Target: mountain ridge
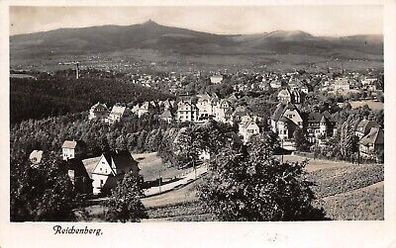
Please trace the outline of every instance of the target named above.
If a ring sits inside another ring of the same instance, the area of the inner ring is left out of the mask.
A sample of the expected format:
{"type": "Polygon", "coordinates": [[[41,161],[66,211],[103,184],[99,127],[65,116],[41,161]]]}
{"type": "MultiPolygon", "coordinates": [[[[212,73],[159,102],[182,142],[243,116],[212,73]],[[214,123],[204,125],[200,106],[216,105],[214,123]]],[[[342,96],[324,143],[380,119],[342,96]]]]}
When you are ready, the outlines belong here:
{"type": "Polygon", "coordinates": [[[117,25],[108,25],[78,28],[64,28],[48,31],[10,36],[10,45],[11,57],[36,56],[45,56],[51,53],[63,55],[67,54],[115,52],[131,49],[150,49],[179,54],[252,54],[256,53],[291,54],[330,56],[338,54],[342,55],[349,50],[355,54],[383,54],[383,37],[376,35],[359,35],[336,37],[315,36],[309,33],[299,30],[279,30],[255,34],[216,34],[192,30],[184,28],[165,26],[150,20],[144,23],[125,26],[117,25]]]}

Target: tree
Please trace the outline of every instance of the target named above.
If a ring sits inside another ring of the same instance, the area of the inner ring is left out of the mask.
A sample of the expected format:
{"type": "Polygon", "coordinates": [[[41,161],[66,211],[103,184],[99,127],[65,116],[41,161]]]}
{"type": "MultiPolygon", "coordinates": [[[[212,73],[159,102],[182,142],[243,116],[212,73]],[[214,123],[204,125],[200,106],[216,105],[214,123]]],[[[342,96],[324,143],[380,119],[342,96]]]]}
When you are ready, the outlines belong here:
{"type": "Polygon", "coordinates": [[[112,193],[106,205],[108,209],[105,216],[108,221],[112,221],[117,222],[117,221],[126,222],[128,221],[133,222],[138,222],[142,218],[148,217],[145,211],[145,208],[140,199],[143,195],[142,186],[143,181],[141,176],[137,175],[132,172],[128,172],[130,173],[125,174],[121,182],[112,191],[112,193]]]}
{"type": "Polygon", "coordinates": [[[54,158],[54,154],[50,154],[51,157],[44,157],[36,169],[31,167],[28,158],[11,158],[11,181],[10,200],[11,221],[69,221],[74,219],[73,210],[81,205],[82,198],[75,193],[73,186],[65,171],[61,167],[62,161],[54,158]]]}
{"type": "Polygon", "coordinates": [[[308,142],[306,138],[302,129],[301,128],[297,128],[294,132],[293,135],[295,142],[296,149],[300,151],[304,151],[308,150],[309,146],[308,142]]]}
{"type": "Polygon", "coordinates": [[[323,209],[317,209],[312,204],[315,197],[313,192],[310,187],[314,185],[311,181],[307,180],[304,168],[307,162],[299,163],[281,163],[272,155],[273,151],[267,147],[251,146],[245,150],[241,149],[236,151],[228,148],[223,149],[215,158],[211,160],[208,176],[204,179],[203,183],[199,185],[198,196],[204,206],[220,220],[231,221],[281,221],[304,220],[323,220],[325,215],[323,209]]]}

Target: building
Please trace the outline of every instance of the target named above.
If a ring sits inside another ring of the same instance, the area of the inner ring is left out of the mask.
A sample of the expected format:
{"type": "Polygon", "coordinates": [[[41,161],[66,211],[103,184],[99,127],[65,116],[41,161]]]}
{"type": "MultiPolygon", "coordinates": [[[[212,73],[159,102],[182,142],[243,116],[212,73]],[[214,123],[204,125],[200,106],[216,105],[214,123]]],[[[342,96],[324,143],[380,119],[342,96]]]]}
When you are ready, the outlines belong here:
{"type": "Polygon", "coordinates": [[[173,114],[170,109],[165,109],[163,113],[159,116],[159,118],[169,123],[172,122],[172,121],[174,118],[173,114]]]}
{"type": "Polygon", "coordinates": [[[384,150],[384,135],[383,130],[377,127],[374,127],[370,129],[369,133],[364,136],[359,142],[359,152],[361,157],[368,159],[376,159],[376,160],[380,159],[381,154],[383,154],[384,150]]]}
{"type": "Polygon", "coordinates": [[[245,143],[249,141],[252,136],[260,133],[260,130],[256,122],[250,119],[245,119],[240,123],[239,124],[239,136],[240,134],[243,138],[243,140],[245,143]]]}
{"type": "Polygon", "coordinates": [[[213,115],[215,120],[219,122],[227,123],[232,123],[232,116],[233,112],[232,109],[232,105],[230,101],[225,99],[221,99],[219,103],[214,106],[213,107],[213,115]]]}
{"type": "Polygon", "coordinates": [[[114,105],[107,119],[107,122],[111,124],[113,124],[117,122],[119,122],[125,117],[126,117],[128,112],[126,107],[124,106],[122,106],[114,105]]]}
{"type": "Polygon", "coordinates": [[[92,180],[89,175],[81,159],[77,158],[67,160],[63,166],[67,171],[67,174],[69,178],[74,186],[74,188],[78,193],[87,194],[92,194],[93,192],[92,180]]]}
{"type": "Polygon", "coordinates": [[[199,121],[203,121],[209,119],[213,114],[213,107],[211,99],[211,96],[206,93],[206,94],[201,95],[197,95],[197,100],[196,107],[198,108],[198,112],[199,114],[198,119],[199,121]]]}
{"type": "Polygon", "coordinates": [[[98,102],[90,108],[89,115],[89,120],[95,119],[104,120],[108,117],[109,113],[108,109],[106,105],[107,104],[102,104],[99,102],[98,102]]]}
{"type": "Polygon", "coordinates": [[[210,76],[210,82],[213,84],[218,84],[222,82],[223,80],[223,75],[214,75],[210,76]]]}
{"type": "Polygon", "coordinates": [[[333,134],[334,123],[331,121],[331,117],[329,112],[325,111],[327,112],[322,113],[314,112],[309,113],[307,121],[307,127],[306,125],[307,135],[308,141],[312,143],[316,142],[317,140],[321,140],[332,136],[333,134]]]}
{"type": "Polygon", "coordinates": [[[131,171],[136,174],[140,173],[139,172],[138,162],[134,160],[130,152],[126,151],[117,151],[113,152],[109,152],[103,153],[100,157],[88,159],[82,161],[89,177],[92,181],[93,194],[95,195],[109,193],[111,189],[117,185],[117,180],[122,179],[125,174],[131,171]]]}
{"type": "Polygon", "coordinates": [[[357,126],[355,131],[355,135],[360,139],[367,134],[368,134],[371,129],[371,128],[379,126],[374,121],[370,121],[366,119],[362,119],[357,126]]]}
{"type": "Polygon", "coordinates": [[[63,160],[67,160],[72,159],[76,157],[76,153],[77,141],[73,140],[72,141],[68,140],[65,140],[62,146],[62,156],[63,160]]]}
{"type": "Polygon", "coordinates": [[[178,106],[177,111],[177,120],[180,122],[194,122],[198,120],[199,113],[199,109],[196,106],[191,100],[189,101],[182,100],[176,105],[178,106]]]}
{"type": "Polygon", "coordinates": [[[292,98],[290,90],[287,88],[280,90],[277,97],[279,102],[284,103],[282,104],[287,104],[291,102],[292,100],[292,98]]]}
{"type": "Polygon", "coordinates": [[[337,78],[333,83],[334,91],[349,91],[350,89],[350,84],[348,79],[346,78],[337,78]]]}
{"type": "Polygon", "coordinates": [[[296,128],[300,128],[303,129],[303,120],[300,112],[297,107],[293,104],[279,104],[271,117],[271,128],[273,132],[278,134],[278,135],[281,140],[286,139],[291,139],[296,128]]]}
{"type": "Polygon", "coordinates": [[[286,89],[282,89],[278,94],[278,99],[280,103],[286,104],[290,103],[295,104],[300,104],[302,101],[302,96],[299,90],[298,89],[294,89],[284,88],[286,89]]]}
{"type": "Polygon", "coordinates": [[[30,153],[29,158],[29,159],[31,163],[31,167],[37,168],[39,163],[40,163],[42,159],[43,151],[41,150],[34,150],[30,153]]]}

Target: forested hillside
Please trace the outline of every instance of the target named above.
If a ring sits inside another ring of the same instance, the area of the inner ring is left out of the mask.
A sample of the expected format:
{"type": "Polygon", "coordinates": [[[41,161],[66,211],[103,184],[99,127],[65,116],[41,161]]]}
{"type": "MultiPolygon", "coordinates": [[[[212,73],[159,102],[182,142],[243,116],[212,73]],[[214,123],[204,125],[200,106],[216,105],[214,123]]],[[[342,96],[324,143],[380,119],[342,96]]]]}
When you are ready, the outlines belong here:
{"type": "Polygon", "coordinates": [[[71,77],[51,76],[52,77],[40,78],[36,80],[27,78],[14,78],[10,79],[10,120],[11,124],[30,119],[39,119],[47,117],[79,112],[88,110],[94,104],[98,102],[106,103],[110,106],[116,103],[134,103],[155,100],[164,100],[172,96],[164,94],[146,87],[124,82],[123,80],[110,78],[84,77],[77,80],[71,77]]]}

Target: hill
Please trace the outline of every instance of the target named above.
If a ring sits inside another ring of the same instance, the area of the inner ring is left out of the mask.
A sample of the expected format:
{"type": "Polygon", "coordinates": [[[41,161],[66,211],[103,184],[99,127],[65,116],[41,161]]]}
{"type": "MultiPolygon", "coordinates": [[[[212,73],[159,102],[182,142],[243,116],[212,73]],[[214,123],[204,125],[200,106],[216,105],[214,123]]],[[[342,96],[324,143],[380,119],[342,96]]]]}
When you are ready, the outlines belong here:
{"type": "Polygon", "coordinates": [[[161,25],[151,21],[140,24],[125,26],[119,26],[111,25],[81,28],[65,28],[51,31],[11,36],[10,43],[11,61],[34,59],[34,60],[45,59],[57,60],[66,56],[73,56],[85,54],[96,54],[127,53],[133,56],[136,51],[149,50],[158,51],[164,60],[173,55],[187,57],[210,55],[251,56],[293,54],[302,56],[339,57],[347,59],[371,59],[373,55],[377,60],[381,60],[383,53],[383,37],[376,35],[360,35],[344,37],[318,37],[302,31],[276,31],[268,33],[243,35],[220,35],[161,25]]]}

